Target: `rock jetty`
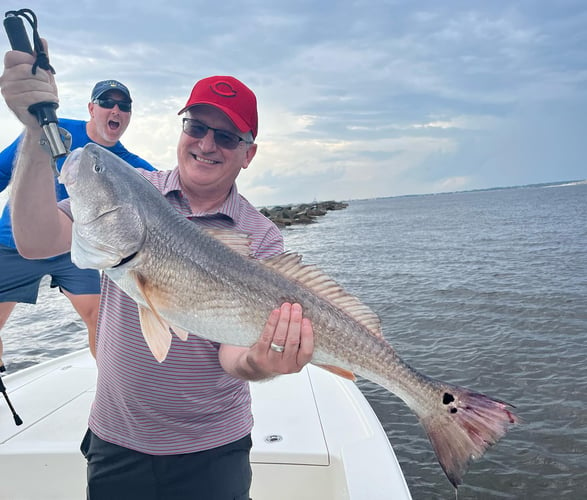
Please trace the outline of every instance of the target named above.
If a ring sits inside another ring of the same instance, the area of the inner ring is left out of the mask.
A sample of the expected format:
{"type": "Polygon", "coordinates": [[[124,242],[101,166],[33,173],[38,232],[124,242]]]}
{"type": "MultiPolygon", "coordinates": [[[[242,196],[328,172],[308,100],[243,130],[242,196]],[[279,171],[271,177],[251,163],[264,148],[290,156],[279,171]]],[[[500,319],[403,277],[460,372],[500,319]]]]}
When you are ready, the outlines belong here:
{"type": "Polygon", "coordinates": [[[316,218],[325,215],[328,211],[344,209],[348,207],[348,203],[344,202],[330,201],[316,202],[306,204],[275,206],[270,208],[264,207],[260,209],[260,212],[274,222],[277,226],[282,227],[290,226],[296,224],[308,224],[316,222],[316,218]]]}

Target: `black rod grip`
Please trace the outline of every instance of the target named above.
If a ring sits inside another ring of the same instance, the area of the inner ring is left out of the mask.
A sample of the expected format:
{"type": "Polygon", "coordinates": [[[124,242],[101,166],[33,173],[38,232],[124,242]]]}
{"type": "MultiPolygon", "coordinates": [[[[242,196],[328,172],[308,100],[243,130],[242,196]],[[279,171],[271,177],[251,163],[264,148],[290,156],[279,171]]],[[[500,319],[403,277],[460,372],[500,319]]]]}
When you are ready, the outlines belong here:
{"type": "Polygon", "coordinates": [[[33,50],[26,32],[24,24],[21,18],[17,16],[8,14],[4,21],[4,26],[10,43],[13,50],[24,52],[31,54],[33,54],[33,50]]]}
{"type": "Polygon", "coordinates": [[[43,102],[31,105],[28,109],[30,113],[36,116],[40,125],[44,126],[49,123],[57,123],[58,119],[55,111],[58,107],[58,103],[48,102],[43,102]]]}
{"type": "MultiPolygon", "coordinates": [[[[36,116],[39,123],[43,129],[51,151],[54,160],[68,154],[68,149],[63,142],[58,125],[58,120],[55,109],[59,107],[57,103],[45,102],[34,104],[28,107],[30,113],[36,116]]],[[[5,14],[4,26],[12,48],[14,50],[33,54],[33,50],[31,45],[22,19],[17,15],[19,11],[10,11],[5,14]]],[[[46,59],[47,67],[43,64],[39,64],[39,56],[33,68],[33,75],[37,65],[44,69],[52,69],[44,53],[46,59]]]]}

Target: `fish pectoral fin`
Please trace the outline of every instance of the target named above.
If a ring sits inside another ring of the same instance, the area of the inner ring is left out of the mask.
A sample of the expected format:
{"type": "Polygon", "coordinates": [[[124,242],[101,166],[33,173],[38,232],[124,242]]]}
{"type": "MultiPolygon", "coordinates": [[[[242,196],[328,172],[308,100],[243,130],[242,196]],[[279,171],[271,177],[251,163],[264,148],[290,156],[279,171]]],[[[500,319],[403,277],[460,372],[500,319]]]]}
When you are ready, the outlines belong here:
{"type": "Polygon", "coordinates": [[[189,333],[189,332],[186,331],[176,326],[171,326],[172,330],[176,335],[178,337],[183,341],[187,341],[189,333]]]}
{"type": "MultiPolygon", "coordinates": [[[[139,310],[141,322],[141,326],[145,339],[156,359],[160,362],[165,359],[171,343],[171,335],[170,326],[161,316],[158,311],[157,304],[157,296],[152,289],[149,293],[149,288],[144,277],[137,272],[134,276],[136,285],[148,307],[139,306],[139,310]],[[159,342],[159,338],[164,339],[159,342]],[[158,356],[163,356],[160,360],[158,356]],[[153,349],[157,348],[157,352],[153,349]]],[[[181,340],[187,340],[187,332],[178,328],[174,328],[174,331],[181,340]]]]}
{"type": "Polygon", "coordinates": [[[344,378],[352,381],[356,381],[356,376],[352,371],[341,368],[336,366],[330,365],[321,365],[319,364],[315,366],[318,366],[336,375],[340,376],[344,378]]]}
{"type": "Polygon", "coordinates": [[[160,317],[147,308],[139,305],[139,314],[142,332],[146,342],[149,348],[158,362],[162,362],[166,357],[171,344],[172,336],[168,326],[161,321],[160,317]]]}

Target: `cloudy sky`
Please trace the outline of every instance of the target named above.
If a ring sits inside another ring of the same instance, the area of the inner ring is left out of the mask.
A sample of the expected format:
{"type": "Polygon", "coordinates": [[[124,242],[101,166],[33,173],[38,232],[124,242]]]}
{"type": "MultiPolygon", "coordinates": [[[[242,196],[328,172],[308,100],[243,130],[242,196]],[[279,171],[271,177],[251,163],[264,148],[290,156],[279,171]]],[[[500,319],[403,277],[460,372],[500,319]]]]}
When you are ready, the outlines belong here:
{"type": "MultiPolygon", "coordinates": [[[[29,7],[38,15],[40,34],[47,39],[60,91],[59,116],[86,119],[90,89],[97,80],[115,78],[130,86],[135,102],[132,122],[122,142],[161,169],[174,168],[181,120],[176,113],[182,107],[195,81],[206,76],[231,74],[246,82],[258,95],[260,116],[259,151],[251,166],[239,176],[239,189],[255,206],[316,200],[369,198],[586,179],[587,61],[587,3],[583,0],[532,1],[304,0],[211,1],[189,0],[160,2],[75,0],[30,0],[23,5],[5,2],[5,10],[29,7]]],[[[2,100],[0,104],[0,148],[9,144],[21,129],[2,100]]],[[[7,38],[0,35],[0,48],[8,50],[7,38]]]]}

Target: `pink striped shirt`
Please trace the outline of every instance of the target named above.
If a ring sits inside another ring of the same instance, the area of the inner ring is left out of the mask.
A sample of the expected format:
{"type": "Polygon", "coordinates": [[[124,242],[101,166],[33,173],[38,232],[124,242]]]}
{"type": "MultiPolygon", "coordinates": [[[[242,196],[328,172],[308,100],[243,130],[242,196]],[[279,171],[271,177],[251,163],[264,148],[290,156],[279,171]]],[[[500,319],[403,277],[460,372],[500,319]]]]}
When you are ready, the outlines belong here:
{"type": "MultiPolygon", "coordinates": [[[[109,442],[152,455],[165,455],[195,452],[218,447],[240,439],[250,432],[253,424],[248,383],[230,376],[221,368],[218,358],[219,344],[191,335],[185,343],[174,336],[167,358],[159,364],[150,352],[142,335],[136,303],[103,273],[101,303],[98,323],[97,346],[98,379],[96,396],[90,413],[89,426],[96,435],[109,442]]],[[[153,183],[179,213],[201,225],[240,230],[252,236],[252,253],[257,258],[264,258],[281,253],[283,249],[283,238],[278,228],[238,193],[235,185],[222,207],[215,214],[192,214],[188,202],[181,194],[177,168],[171,171],[140,172],[153,183]]]]}

